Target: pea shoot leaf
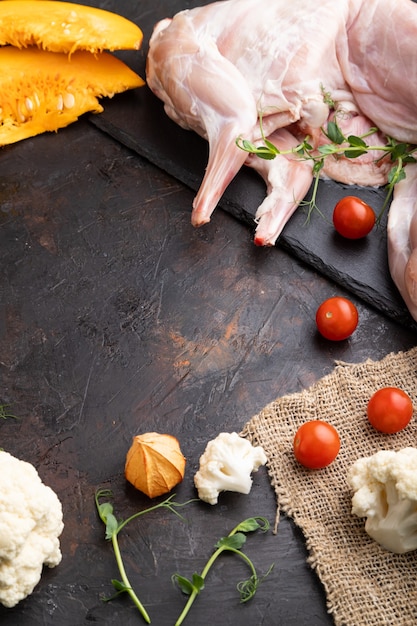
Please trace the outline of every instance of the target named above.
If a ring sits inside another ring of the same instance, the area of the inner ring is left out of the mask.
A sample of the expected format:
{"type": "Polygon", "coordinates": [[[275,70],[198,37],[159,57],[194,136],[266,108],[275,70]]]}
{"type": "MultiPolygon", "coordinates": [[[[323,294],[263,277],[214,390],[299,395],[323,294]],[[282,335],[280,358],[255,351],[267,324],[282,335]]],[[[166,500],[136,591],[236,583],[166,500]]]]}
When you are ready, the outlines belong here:
{"type": "Polygon", "coordinates": [[[244,533],[240,532],[221,538],[215,545],[216,548],[230,549],[235,550],[240,550],[246,541],[246,537],[244,533]]]}
{"type": "Polygon", "coordinates": [[[111,582],[113,586],[119,593],[126,592],[132,588],[126,586],[123,582],[116,579],[112,579],[111,582]]]}
{"type": "Polygon", "coordinates": [[[176,573],[173,577],[173,579],[176,583],[182,592],[187,595],[191,595],[192,593],[197,594],[204,588],[204,579],[200,574],[194,573],[191,580],[176,573]]]}
{"type": "Polygon", "coordinates": [[[240,523],[237,527],[237,530],[243,532],[252,532],[258,530],[261,526],[260,522],[257,520],[262,520],[263,524],[262,523],[263,526],[266,520],[263,518],[256,518],[252,517],[254,518],[249,518],[240,523]]]}
{"type": "Polygon", "coordinates": [[[113,513],[113,508],[112,504],[108,502],[104,502],[99,505],[99,513],[102,520],[105,521],[107,520],[107,517],[113,513]]]}

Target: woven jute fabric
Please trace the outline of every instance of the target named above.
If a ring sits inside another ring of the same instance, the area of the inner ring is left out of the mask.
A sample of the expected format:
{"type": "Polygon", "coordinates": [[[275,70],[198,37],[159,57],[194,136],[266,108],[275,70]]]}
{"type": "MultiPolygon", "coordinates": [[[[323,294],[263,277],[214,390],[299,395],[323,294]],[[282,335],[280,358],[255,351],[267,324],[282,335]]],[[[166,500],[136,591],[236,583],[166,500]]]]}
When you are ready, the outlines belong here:
{"type": "MultiPolygon", "coordinates": [[[[308,389],[298,393],[281,397],[268,405],[247,423],[242,434],[255,445],[262,445],[268,457],[268,470],[277,499],[278,511],[289,515],[303,532],[309,554],[308,561],[323,583],[326,594],[328,610],[337,626],[417,626],[417,551],[399,555],[386,551],[368,536],[364,529],[365,520],[351,514],[352,493],[346,479],[348,469],[358,457],[372,455],[382,449],[398,450],[408,446],[417,447],[417,416],[415,412],[411,423],[401,432],[394,435],[380,434],[371,427],[366,416],[367,403],[372,394],[381,387],[396,386],[409,393],[417,409],[417,347],[407,352],[393,353],[378,362],[368,360],[360,364],[336,363],[333,371],[308,389]],[[318,419],[327,421],[335,426],[341,438],[341,449],[335,461],[325,469],[311,471],[300,466],[293,457],[292,445],[296,430],[304,421],[318,419]]],[[[276,534],[279,540],[279,525],[276,534]]]]}

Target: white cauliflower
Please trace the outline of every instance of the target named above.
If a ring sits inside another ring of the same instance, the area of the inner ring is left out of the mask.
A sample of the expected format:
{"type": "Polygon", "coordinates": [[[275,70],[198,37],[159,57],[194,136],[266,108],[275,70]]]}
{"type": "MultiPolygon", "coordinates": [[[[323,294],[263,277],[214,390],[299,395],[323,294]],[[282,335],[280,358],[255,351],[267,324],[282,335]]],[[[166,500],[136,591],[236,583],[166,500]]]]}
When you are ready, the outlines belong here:
{"type": "Polygon", "coordinates": [[[355,492],[352,499],[352,513],[360,517],[366,517],[365,530],[371,537],[386,549],[395,553],[404,553],[417,549],[417,448],[407,447],[397,452],[393,451],[380,451],[371,456],[358,459],[350,468],[347,479],[349,484],[355,492]]]}
{"type": "Polygon", "coordinates": [[[31,593],[41,577],[43,565],[54,567],[60,563],[62,557],[58,538],[63,530],[63,517],[61,503],[53,490],[42,482],[34,466],[27,462],[18,459],[4,451],[0,451],[0,603],[7,607],[12,607],[31,593]]]}
{"type": "Polygon", "coordinates": [[[198,495],[200,499],[211,504],[216,504],[221,491],[231,491],[246,494],[250,492],[252,484],[251,473],[267,462],[267,457],[262,447],[258,446],[254,447],[251,443],[235,433],[221,433],[213,440],[208,443],[204,452],[200,459],[199,471],[194,475],[194,483],[198,491],[198,495]]]}

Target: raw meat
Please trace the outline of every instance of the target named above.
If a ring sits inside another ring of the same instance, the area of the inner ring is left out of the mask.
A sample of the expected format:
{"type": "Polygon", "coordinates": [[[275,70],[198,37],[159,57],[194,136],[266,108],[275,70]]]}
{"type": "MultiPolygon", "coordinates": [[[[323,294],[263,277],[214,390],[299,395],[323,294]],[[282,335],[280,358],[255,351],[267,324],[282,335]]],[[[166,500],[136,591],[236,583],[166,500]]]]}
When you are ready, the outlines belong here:
{"type": "MultiPolygon", "coordinates": [[[[204,136],[209,144],[209,159],[203,180],[193,204],[192,222],[196,227],[208,222],[226,187],[244,164],[254,168],[267,182],[267,197],[256,212],[255,244],[272,246],[309,187],[313,177],[311,163],[283,155],[269,162],[248,155],[235,145],[239,136],[254,143],[261,141],[260,116],[264,135],[280,147],[296,146],[307,134],[315,147],[326,140],[320,130],[334,113],[329,108],[324,93],[329,94],[335,103],[339,122],[342,111],[346,133],[358,134],[375,125],[382,131],[372,138],[372,145],[383,143],[385,134],[406,142],[417,143],[417,57],[415,45],[417,34],[417,6],[409,0],[269,0],[226,0],[182,12],[157,24],[152,35],[147,63],[147,82],[156,95],[163,100],[166,113],[177,123],[204,136]]],[[[327,159],[322,174],[340,181],[365,185],[385,184],[390,166],[386,159],[375,164],[375,155],[369,154],[355,162],[347,159],[327,159]]]]}
{"type": "Polygon", "coordinates": [[[417,164],[408,164],[407,169],[407,176],[396,185],[395,195],[390,207],[388,218],[388,257],[390,272],[397,287],[402,296],[411,315],[417,320],[417,164]]]}

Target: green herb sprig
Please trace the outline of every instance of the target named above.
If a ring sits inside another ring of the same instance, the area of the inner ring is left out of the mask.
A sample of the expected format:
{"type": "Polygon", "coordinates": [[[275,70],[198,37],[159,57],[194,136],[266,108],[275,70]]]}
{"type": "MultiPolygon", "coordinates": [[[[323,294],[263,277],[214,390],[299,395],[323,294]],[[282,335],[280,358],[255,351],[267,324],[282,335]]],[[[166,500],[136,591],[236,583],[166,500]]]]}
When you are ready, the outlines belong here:
{"type": "Polygon", "coordinates": [[[105,535],[106,540],[112,541],[113,549],[121,580],[112,579],[112,584],[117,593],[105,601],[109,601],[123,593],[127,593],[140,612],[146,623],[150,624],[151,622],[149,615],[133,589],[127,575],[120,550],[118,536],[121,530],[129,523],[133,520],[145,514],[162,508],[167,509],[176,515],[181,519],[185,519],[180,514],[177,509],[186,505],[191,501],[180,503],[174,501],[175,493],[165,500],[155,505],[134,514],[124,520],[117,520],[113,511],[113,505],[107,499],[104,503],[99,501],[103,498],[112,498],[113,494],[111,490],[107,489],[101,489],[96,491],[95,496],[95,502],[98,514],[106,528],[105,535]]]}
{"type": "Polygon", "coordinates": [[[388,155],[393,165],[388,174],[387,191],[383,206],[378,217],[380,221],[391,199],[395,185],[406,177],[404,168],[407,163],[417,163],[416,155],[417,147],[411,144],[397,141],[391,137],[387,137],[387,143],[383,145],[368,145],[365,141],[366,137],[370,136],[379,130],[374,126],[365,133],[359,136],[351,135],[345,136],[339,126],[337,120],[328,122],[327,129],[320,129],[330,142],[314,148],[311,144],[308,136],[296,146],[289,150],[281,151],[265,137],[262,127],[262,119],[260,115],[260,126],[263,145],[257,146],[251,142],[241,137],[237,137],[236,144],[240,149],[264,159],[272,160],[278,155],[286,155],[290,154],[305,160],[311,160],[313,164],[313,170],[314,182],[311,199],[300,204],[309,206],[310,211],[317,208],[316,200],[320,173],[324,166],[325,159],[329,157],[337,158],[343,156],[350,159],[357,158],[371,151],[376,151],[385,153],[377,161],[381,160],[388,155]]]}
{"type": "Polygon", "coordinates": [[[5,404],[1,404],[0,407],[0,419],[9,419],[9,418],[13,419],[17,419],[17,417],[9,411],[9,406],[11,405],[5,404]]]}
{"type": "Polygon", "coordinates": [[[237,586],[240,596],[242,602],[248,602],[255,594],[259,585],[272,570],[273,564],[262,577],[259,577],[252,560],[241,550],[246,541],[246,533],[253,532],[259,530],[266,532],[270,526],[268,520],[262,517],[253,517],[245,520],[237,525],[227,536],[220,539],[215,545],[215,550],[207,562],[200,574],[194,573],[191,580],[178,574],[174,574],[172,577],[173,582],[177,584],[183,593],[189,596],[188,600],[181,614],[175,623],[175,626],[179,626],[183,623],[193,604],[197,597],[204,587],[207,574],[219,556],[225,552],[230,552],[235,554],[245,561],[251,571],[251,576],[246,580],[239,582],[237,586]]]}

